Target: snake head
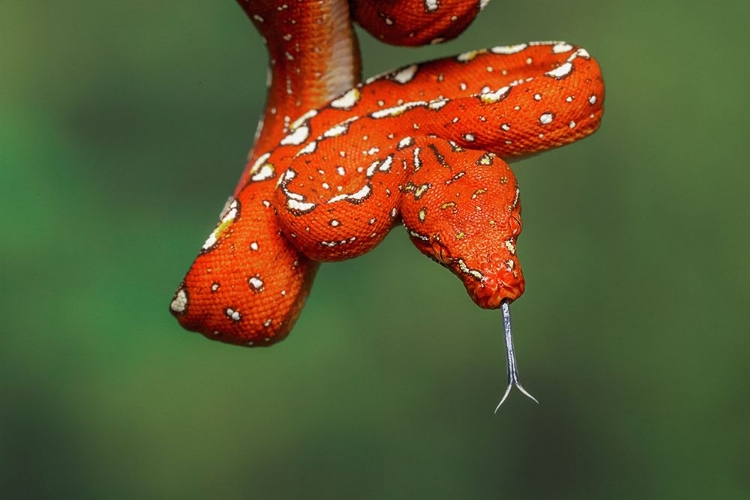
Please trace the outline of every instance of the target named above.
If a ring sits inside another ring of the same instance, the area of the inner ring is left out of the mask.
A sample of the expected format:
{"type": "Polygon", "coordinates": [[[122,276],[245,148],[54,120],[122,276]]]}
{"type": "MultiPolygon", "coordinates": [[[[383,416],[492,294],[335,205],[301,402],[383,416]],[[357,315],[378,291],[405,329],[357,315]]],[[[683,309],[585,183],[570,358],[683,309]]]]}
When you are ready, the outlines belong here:
{"type": "Polygon", "coordinates": [[[514,301],[524,293],[525,284],[520,264],[516,252],[517,235],[520,230],[520,218],[515,214],[504,221],[494,220],[494,226],[482,230],[481,226],[474,231],[468,231],[465,225],[461,231],[454,220],[444,220],[429,237],[410,231],[410,235],[414,244],[423,253],[453,272],[463,283],[472,300],[481,307],[487,309],[495,309],[500,307],[503,300],[514,301]]]}
{"type": "MultiPolygon", "coordinates": [[[[499,308],[503,300],[513,301],[522,295],[525,285],[519,262],[515,254],[506,250],[494,251],[490,249],[486,252],[477,252],[475,248],[464,257],[456,259],[448,265],[449,269],[461,279],[473,301],[482,308],[491,309],[499,308]]],[[[515,239],[506,239],[506,244],[515,246],[515,239]]]]}
{"type": "Polygon", "coordinates": [[[414,195],[405,197],[401,208],[402,218],[413,242],[421,252],[451,270],[464,284],[473,301],[482,308],[491,309],[499,308],[503,300],[513,301],[521,296],[524,290],[524,280],[516,252],[517,238],[521,231],[521,214],[520,194],[515,177],[507,163],[495,156],[488,158],[485,152],[462,150],[448,155],[448,151],[444,151],[449,169],[442,165],[433,168],[425,167],[412,176],[406,190],[414,195]],[[423,175],[433,179],[429,184],[419,177],[423,175]],[[421,186],[423,189],[411,189],[410,185],[421,186]]]}

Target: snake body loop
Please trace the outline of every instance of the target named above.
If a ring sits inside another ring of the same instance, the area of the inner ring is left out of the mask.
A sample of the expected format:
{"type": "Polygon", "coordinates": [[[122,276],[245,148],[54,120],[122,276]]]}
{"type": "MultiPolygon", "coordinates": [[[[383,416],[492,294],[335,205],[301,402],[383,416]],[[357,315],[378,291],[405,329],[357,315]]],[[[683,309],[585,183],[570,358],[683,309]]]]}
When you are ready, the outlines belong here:
{"type": "Polygon", "coordinates": [[[484,308],[498,308],[524,293],[524,281],[515,246],[521,229],[521,204],[517,182],[507,162],[576,141],[596,131],[603,112],[604,88],[599,66],[585,49],[563,42],[535,42],[485,49],[409,66],[360,82],[360,60],[350,16],[378,38],[398,45],[417,45],[456,37],[473,19],[484,2],[460,0],[306,1],[280,3],[267,1],[239,2],[268,44],[271,65],[267,106],[257,139],[234,195],[173,298],[170,309],[184,327],[220,341],[249,346],[268,346],[286,337],[305,303],[319,262],[351,259],[374,249],[394,226],[403,223],[416,248],[456,274],[476,304],[484,308]]]}

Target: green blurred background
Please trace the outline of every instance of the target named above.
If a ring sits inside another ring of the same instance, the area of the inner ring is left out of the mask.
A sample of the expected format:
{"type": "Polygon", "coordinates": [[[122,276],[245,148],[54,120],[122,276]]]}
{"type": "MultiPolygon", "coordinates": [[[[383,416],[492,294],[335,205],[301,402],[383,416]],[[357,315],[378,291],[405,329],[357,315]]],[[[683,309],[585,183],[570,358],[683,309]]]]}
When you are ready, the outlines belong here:
{"type": "Polygon", "coordinates": [[[0,495],[4,498],[570,498],[750,498],[750,264],[750,187],[748,2],[592,1],[492,2],[461,39],[445,45],[420,49],[384,47],[365,34],[362,39],[366,76],[403,64],[477,48],[536,39],[561,39],[584,45],[600,61],[608,87],[603,128],[590,139],[515,165],[523,194],[525,228],[519,246],[528,292],[512,308],[522,382],[542,402],[539,407],[515,392],[496,415],[492,412],[506,385],[499,312],[476,309],[455,277],[417,253],[399,228],[377,250],[359,259],[323,267],[306,308],[289,339],[272,349],[252,350],[222,345],[181,330],[168,312],[169,301],[238,178],[263,105],[266,58],[261,40],[234,2],[11,2],[3,2],[0,18],[0,322],[0,495]]]}

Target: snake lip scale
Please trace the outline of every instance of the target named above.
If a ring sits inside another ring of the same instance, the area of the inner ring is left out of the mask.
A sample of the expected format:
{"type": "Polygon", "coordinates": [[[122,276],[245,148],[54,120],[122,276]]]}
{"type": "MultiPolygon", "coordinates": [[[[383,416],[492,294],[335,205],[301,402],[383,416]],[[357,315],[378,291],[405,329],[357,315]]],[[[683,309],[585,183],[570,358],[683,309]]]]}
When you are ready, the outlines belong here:
{"type": "Polygon", "coordinates": [[[301,312],[320,263],[355,258],[375,248],[395,225],[403,225],[416,249],[456,274],[478,307],[503,310],[509,383],[528,395],[519,384],[511,336],[509,304],[521,296],[525,285],[515,246],[522,227],[520,191],[508,162],[574,142],[597,131],[603,113],[604,87],[599,65],[584,48],[561,41],[533,42],[482,49],[404,67],[361,81],[358,43],[352,27],[353,20],[385,43],[416,46],[448,40],[463,32],[488,0],[324,0],[237,0],[265,41],[269,53],[268,98],[248,161],[235,190],[170,303],[170,310],[184,328],[223,342],[252,347],[270,346],[286,337],[301,312]]]}

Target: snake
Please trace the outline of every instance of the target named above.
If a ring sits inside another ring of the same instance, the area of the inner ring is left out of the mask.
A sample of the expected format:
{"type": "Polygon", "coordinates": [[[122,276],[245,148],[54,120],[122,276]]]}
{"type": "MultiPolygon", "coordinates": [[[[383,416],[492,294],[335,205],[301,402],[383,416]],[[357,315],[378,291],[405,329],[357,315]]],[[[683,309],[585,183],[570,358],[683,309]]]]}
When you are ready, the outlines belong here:
{"type": "Polygon", "coordinates": [[[320,264],[358,257],[375,248],[395,226],[403,226],[417,250],[457,275],[478,307],[503,310],[510,385],[520,387],[512,345],[509,304],[521,296],[526,287],[515,247],[522,228],[520,191],[509,162],[580,140],[598,130],[603,112],[604,84],[599,65],[585,48],[559,40],[497,46],[401,67],[362,81],[359,49],[353,22],[384,43],[407,46],[441,43],[454,38],[467,28],[489,0],[237,0],[265,42],[269,56],[266,106],[244,169],[216,224],[171,300],[169,309],[183,327],[222,342],[250,347],[271,346],[287,336],[301,312],[320,264]]]}

